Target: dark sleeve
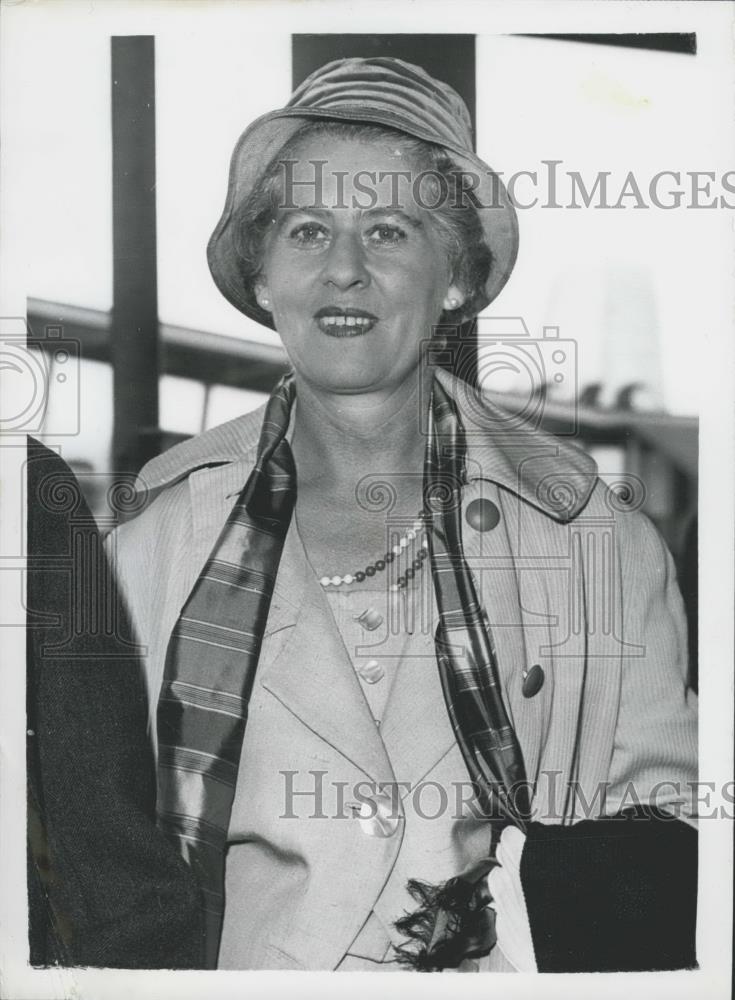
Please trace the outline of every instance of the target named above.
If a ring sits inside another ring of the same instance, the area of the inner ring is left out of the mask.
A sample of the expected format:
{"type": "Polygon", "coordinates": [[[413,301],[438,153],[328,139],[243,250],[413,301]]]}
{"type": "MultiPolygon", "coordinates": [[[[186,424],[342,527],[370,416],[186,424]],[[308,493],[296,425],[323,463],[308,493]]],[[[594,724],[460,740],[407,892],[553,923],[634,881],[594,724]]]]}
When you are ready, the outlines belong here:
{"type": "Polygon", "coordinates": [[[155,826],[155,770],[147,729],[147,703],[140,665],[125,616],[109,574],[99,533],[73,474],[58,456],[31,440],[28,455],[27,709],[29,929],[32,963],[128,968],[201,968],[203,932],[199,889],[193,873],[155,826]]]}
{"type": "Polygon", "coordinates": [[[661,812],[643,807],[610,819],[586,820],[567,827],[530,823],[521,861],[521,877],[539,972],[637,971],[696,968],[695,943],[697,887],[697,832],[690,826],[661,812]]]}

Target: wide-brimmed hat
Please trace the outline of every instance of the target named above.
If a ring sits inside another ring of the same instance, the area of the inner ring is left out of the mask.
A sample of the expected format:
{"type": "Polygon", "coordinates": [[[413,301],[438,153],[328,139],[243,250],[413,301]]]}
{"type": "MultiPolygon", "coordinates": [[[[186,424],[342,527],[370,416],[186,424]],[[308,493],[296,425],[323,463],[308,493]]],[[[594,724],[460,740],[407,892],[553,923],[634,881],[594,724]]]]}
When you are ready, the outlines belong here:
{"type": "Polygon", "coordinates": [[[237,257],[236,212],[282,147],[307,119],[328,120],[383,125],[445,148],[458,168],[473,176],[474,193],[481,207],[477,210],[493,260],[485,288],[485,302],[475,303],[474,314],[493,300],[505,284],[515,263],[518,245],[517,214],[498,175],[472,151],[471,122],[467,106],[454,89],[430,76],[421,68],[393,57],[349,58],[332,62],[315,71],[298,87],[285,107],[265,114],[252,123],[240,137],[232,155],[225,208],[209,242],[207,252],[210,269],[218,288],[237,309],[262,324],[265,317],[244,285],[237,257]]]}

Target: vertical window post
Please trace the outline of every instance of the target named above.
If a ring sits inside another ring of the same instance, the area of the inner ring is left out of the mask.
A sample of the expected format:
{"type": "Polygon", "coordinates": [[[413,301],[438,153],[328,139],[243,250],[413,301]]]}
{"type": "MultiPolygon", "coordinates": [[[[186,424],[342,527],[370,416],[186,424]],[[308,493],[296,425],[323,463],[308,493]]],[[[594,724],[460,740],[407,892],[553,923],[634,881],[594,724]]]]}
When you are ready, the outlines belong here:
{"type": "Polygon", "coordinates": [[[111,43],[113,218],[113,303],[111,353],[114,376],[113,470],[137,472],[149,458],[158,453],[158,389],[159,367],[157,291],[155,173],[155,93],[153,36],[112,36],[111,43]]]}

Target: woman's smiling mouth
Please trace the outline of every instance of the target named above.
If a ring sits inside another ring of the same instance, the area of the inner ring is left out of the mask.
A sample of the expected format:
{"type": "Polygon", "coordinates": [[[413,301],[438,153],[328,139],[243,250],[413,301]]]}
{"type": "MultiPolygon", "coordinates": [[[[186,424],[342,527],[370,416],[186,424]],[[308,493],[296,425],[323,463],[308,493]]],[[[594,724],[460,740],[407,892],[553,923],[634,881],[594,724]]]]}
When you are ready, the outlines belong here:
{"type": "Polygon", "coordinates": [[[328,306],[316,311],[314,318],[321,331],[326,334],[333,337],[354,337],[369,332],[378,321],[378,317],[363,310],[352,308],[342,308],[334,306],[328,306]]]}

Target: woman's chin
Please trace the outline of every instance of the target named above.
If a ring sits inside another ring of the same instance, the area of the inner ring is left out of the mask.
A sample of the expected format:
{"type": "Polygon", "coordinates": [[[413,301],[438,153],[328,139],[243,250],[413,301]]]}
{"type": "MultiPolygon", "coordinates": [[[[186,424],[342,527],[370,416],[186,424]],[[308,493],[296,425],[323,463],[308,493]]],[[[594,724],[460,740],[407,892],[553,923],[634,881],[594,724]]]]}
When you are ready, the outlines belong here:
{"type": "Polygon", "coordinates": [[[363,370],[347,373],[321,372],[313,378],[309,379],[311,385],[325,392],[348,395],[356,395],[373,391],[383,388],[385,379],[376,373],[375,375],[362,369],[363,370]]]}
{"type": "Polygon", "coordinates": [[[398,372],[369,364],[349,366],[312,368],[308,371],[295,366],[296,374],[306,381],[315,390],[332,394],[357,395],[385,391],[392,392],[401,382],[410,378],[409,372],[402,379],[398,372]]]}

